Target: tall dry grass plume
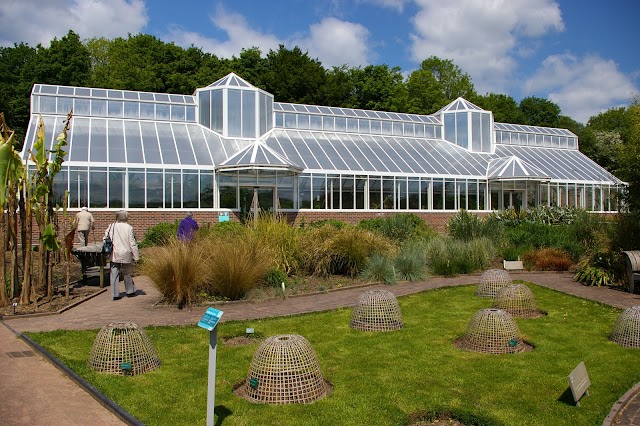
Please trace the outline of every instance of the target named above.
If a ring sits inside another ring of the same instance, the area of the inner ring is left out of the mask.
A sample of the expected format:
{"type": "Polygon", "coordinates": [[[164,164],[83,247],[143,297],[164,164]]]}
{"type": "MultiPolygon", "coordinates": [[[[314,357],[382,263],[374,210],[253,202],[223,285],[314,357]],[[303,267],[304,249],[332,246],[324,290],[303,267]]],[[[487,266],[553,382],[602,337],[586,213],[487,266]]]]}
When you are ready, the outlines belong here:
{"type": "Polygon", "coordinates": [[[177,304],[179,308],[190,305],[194,300],[199,291],[201,291],[208,280],[211,255],[207,246],[199,241],[187,242],[178,241],[175,237],[171,237],[165,246],[156,246],[145,249],[140,270],[141,274],[148,276],[154,283],[167,301],[177,304]]]}

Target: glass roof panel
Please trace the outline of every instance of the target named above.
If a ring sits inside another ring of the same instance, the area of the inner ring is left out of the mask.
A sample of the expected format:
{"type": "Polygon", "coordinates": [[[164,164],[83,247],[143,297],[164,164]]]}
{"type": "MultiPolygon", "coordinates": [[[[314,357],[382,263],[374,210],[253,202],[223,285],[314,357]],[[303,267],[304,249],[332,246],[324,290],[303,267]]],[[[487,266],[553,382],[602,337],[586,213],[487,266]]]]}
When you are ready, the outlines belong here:
{"type": "Polygon", "coordinates": [[[322,138],[327,138],[332,147],[345,165],[345,170],[359,171],[363,171],[366,166],[368,170],[373,170],[373,166],[367,161],[348,135],[345,135],[341,137],[336,134],[322,134],[322,138]],[[347,150],[347,143],[352,148],[347,150]]]}
{"type": "Polygon", "coordinates": [[[58,89],[58,94],[65,95],[74,95],[74,89],[75,88],[71,87],[60,86],[58,89]]]}
{"type": "Polygon", "coordinates": [[[91,145],[89,153],[89,161],[97,163],[107,163],[107,120],[93,118],[91,119],[90,140],[91,145]]]}
{"type": "Polygon", "coordinates": [[[356,117],[358,116],[354,110],[353,109],[345,108],[341,108],[341,110],[344,114],[345,115],[349,117],[356,117]]]}
{"type": "MultiPolygon", "coordinates": [[[[331,162],[327,155],[320,146],[318,142],[313,138],[311,138],[309,133],[303,132],[297,132],[296,138],[300,138],[300,140],[304,141],[304,144],[313,158],[309,161],[316,161],[319,166],[318,168],[325,169],[336,169],[335,165],[331,162]]],[[[300,152],[304,159],[309,163],[305,155],[306,150],[301,149],[300,145],[297,145],[300,152]]]]}
{"type": "Polygon", "coordinates": [[[123,91],[124,99],[129,100],[139,100],[138,93],[139,92],[123,91]]]}
{"type": "Polygon", "coordinates": [[[159,142],[162,156],[163,160],[163,164],[168,165],[179,165],[178,158],[170,123],[158,122],[156,124],[159,138],[159,142]]]}
{"type": "MultiPolygon", "coordinates": [[[[153,93],[145,92],[138,92],[139,98],[140,100],[147,101],[155,101],[155,98],[153,93]]],[[[126,97],[126,93],[125,91],[125,95],[126,97]]]]}
{"type": "Polygon", "coordinates": [[[331,107],[329,107],[330,110],[332,114],[339,116],[344,116],[345,114],[342,110],[341,108],[331,107]]]}
{"type": "Polygon", "coordinates": [[[139,122],[137,121],[124,121],[125,136],[127,157],[127,163],[134,163],[143,164],[145,163],[143,154],[139,122]]]}
{"type": "Polygon", "coordinates": [[[121,120],[108,120],[108,162],[117,163],[125,163],[126,161],[124,140],[123,121],[121,120]]]}
{"type": "Polygon", "coordinates": [[[155,123],[151,121],[141,121],[140,124],[141,128],[142,144],[144,152],[145,163],[150,164],[162,164],[162,159],[160,154],[159,141],[157,134],[155,123]]]}
{"type": "Polygon", "coordinates": [[[396,138],[390,137],[385,139],[389,142],[389,144],[398,155],[398,159],[403,162],[401,164],[397,159],[396,161],[405,172],[419,173],[423,172],[423,168],[419,164],[413,156],[414,152],[406,138],[396,138]]]}
{"type": "Polygon", "coordinates": [[[156,93],[153,95],[155,96],[155,100],[159,102],[169,102],[170,99],[168,94],[156,93]]]}
{"type": "Polygon", "coordinates": [[[213,158],[214,165],[218,165],[225,161],[228,157],[222,142],[222,138],[217,134],[207,129],[203,129],[206,141],[213,158]]]}
{"type": "Polygon", "coordinates": [[[326,156],[328,161],[321,161],[322,164],[333,164],[335,170],[353,170],[345,161],[342,157],[334,147],[332,142],[325,136],[329,135],[318,133],[317,135],[321,136],[321,138],[317,140],[313,138],[314,134],[304,132],[302,135],[306,140],[313,139],[315,143],[322,149],[324,156],[326,156]]]}
{"type": "Polygon", "coordinates": [[[388,144],[382,136],[364,136],[363,139],[365,140],[372,151],[384,164],[384,168],[391,172],[401,172],[402,170],[398,164],[393,160],[397,158],[397,154],[391,149],[389,149],[388,144]]]}
{"type": "Polygon", "coordinates": [[[107,97],[107,91],[104,89],[100,89],[93,88],[91,91],[93,97],[100,97],[102,98],[107,97]]]}
{"type": "Polygon", "coordinates": [[[70,140],[71,143],[69,147],[69,161],[88,161],[89,155],[89,144],[90,124],[88,118],[80,118],[78,117],[73,120],[73,127],[74,129],[73,136],[70,140]]]}
{"type": "Polygon", "coordinates": [[[319,161],[315,156],[313,151],[309,147],[302,138],[298,132],[290,132],[289,136],[293,144],[296,148],[300,155],[306,167],[312,169],[319,169],[323,168],[319,161]]]}
{"type": "Polygon", "coordinates": [[[112,99],[122,99],[123,97],[123,92],[120,90],[111,90],[111,89],[107,91],[108,97],[112,99]]]}
{"type": "Polygon", "coordinates": [[[369,116],[362,110],[353,110],[353,111],[358,117],[362,117],[366,118],[369,116]]]}
{"type": "Polygon", "coordinates": [[[436,175],[440,175],[445,173],[445,169],[438,161],[433,155],[433,150],[431,145],[429,141],[421,140],[416,140],[417,143],[412,143],[411,145],[415,150],[418,156],[422,169],[428,174],[436,175]]]}
{"type": "Polygon", "coordinates": [[[57,94],[57,86],[43,85],[41,87],[41,93],[46,94],[57,94]]]}
{"type": "Polygon", "coordinates": [[[199,165],[213,165],[212,159],[208,149],[204,135],[201,127],[197,125],[189,124],[187,127],[189,135],[190,140],[194,151],[196,160],[199,165]]]}
{"type": "Polygon", "coordinates": [[[308,169],[311,168],[303,160],[301,155],[298,150],[294,145],[289,137],[289,132],[282,131],[272,132],[273,138],[274,136],[278,145],[279,145],[279,149],[275,147],[274,148],[277,152],[281,152],[285,158],[292,162],[301,166],[308,169]]]}
{"type": "Polygon", "coordinates": [[[90,90],[91,89],[87,88],[76,87],[75,90],[75,96],[87,96],[87,97],[91,95],[90,90]]]}
{"type": "Polygon", "coordinates": [[[307,105],[307,108],[309,112],[314,113],[320,113],[320,111],[318,107],[313,105],[307,105]]]}
{"type": "Polygon", "coordinates": [[[308,112],[304,105],[296,104],[292,104],[291,106],[293,107],[295,111],[303,113],[307,113],[308,112]]]}
{"type": "Polygon", "coordinates": [[[182,165],[195,165],[196,163],[192,147],[187,133],[186,124],[178,123],[172,123],[171,125],[173,129],[175,139],[180,163],[182,165]]]}
{"type": "Polygon", "coordinates": [[[350,152],[355,153],[354,156],[359,158],[358,151],[363,158],[365,158],[372,168],[368,170],[375,172],[387,172],[389,171],[385,166],[383,162],[374,152],[369,145],[372,137],[365,135],[352,134],[351,137],[352,142],[350,143],[348,139],[343,139],[345,145],[350,152]]]}
{"type": "Polygon", "coordinates": [[[283,110],[285,111],[289,111],[294,112],[295,110],[295,108],[290,104],[280,104],[283,110]]]}

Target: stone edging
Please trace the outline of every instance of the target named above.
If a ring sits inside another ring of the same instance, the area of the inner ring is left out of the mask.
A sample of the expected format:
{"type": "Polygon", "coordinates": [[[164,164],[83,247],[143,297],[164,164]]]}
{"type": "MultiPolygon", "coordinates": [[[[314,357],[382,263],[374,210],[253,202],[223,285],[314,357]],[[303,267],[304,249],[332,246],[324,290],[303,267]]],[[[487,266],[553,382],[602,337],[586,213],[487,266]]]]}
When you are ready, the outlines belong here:
{"type": "Polygon", "coordinates": [[[638,383],[634,386],[621,397],[618,400],[613,406],[608,416],[604,420],[602,426],[612,426],[618,415],[621,411],[627,404],[640,390],[640,383],[638,383]]]}
{"type": "Polygon", "coordinates": [[[77,301],[69,305],[63,307],[56,311],[50,312],[39,312],[27,314],[4,316],[0,316],[0,320],[9,321],[15,319],[19,319],[36,317],[58,315],[76,306],[97,296],[107,291],[109,288],[105,287],[88,296],[77,301]]]}

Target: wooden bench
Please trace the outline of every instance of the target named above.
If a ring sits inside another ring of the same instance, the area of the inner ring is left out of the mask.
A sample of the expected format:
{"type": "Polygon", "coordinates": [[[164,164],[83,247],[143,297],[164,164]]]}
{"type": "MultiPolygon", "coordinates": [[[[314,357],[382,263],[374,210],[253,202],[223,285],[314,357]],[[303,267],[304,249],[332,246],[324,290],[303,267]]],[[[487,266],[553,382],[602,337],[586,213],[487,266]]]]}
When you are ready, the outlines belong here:
{"type": "Polygon", "coordinates": [[[626,251],[622,252],[626,255],[627,273],[629,284],[629,292],[633,294],[640,290],[640,285],[637,289],[635,283],[640,281],[640,250],[635,251],[626,251]]]}

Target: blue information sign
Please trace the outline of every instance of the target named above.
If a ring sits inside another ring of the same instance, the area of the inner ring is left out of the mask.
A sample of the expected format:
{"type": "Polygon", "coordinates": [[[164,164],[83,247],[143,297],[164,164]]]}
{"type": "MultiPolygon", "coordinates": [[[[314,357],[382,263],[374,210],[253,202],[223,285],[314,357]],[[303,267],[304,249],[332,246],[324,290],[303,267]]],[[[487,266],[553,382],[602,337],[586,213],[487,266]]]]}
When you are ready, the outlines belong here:
{"type": "Polygon", "coordinates": [[[220,319],[224,312],[219,310],[209,307],[203,316],[200,320],[197,325],[202,328],[207,329],[205,330],[211,331],[215,328],[220,319]]]}
{"type": "Polygon", "coordinates": [[[219,212],[218,215],[218,221],[221,222],[228,222],[229,220],[229,213],[227,212],[219,212]]]}

